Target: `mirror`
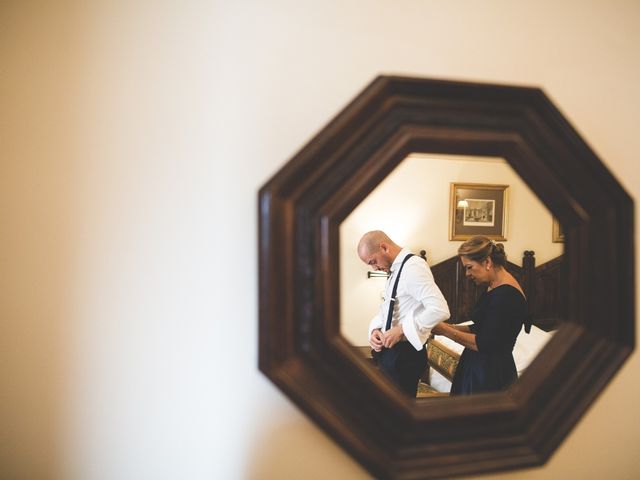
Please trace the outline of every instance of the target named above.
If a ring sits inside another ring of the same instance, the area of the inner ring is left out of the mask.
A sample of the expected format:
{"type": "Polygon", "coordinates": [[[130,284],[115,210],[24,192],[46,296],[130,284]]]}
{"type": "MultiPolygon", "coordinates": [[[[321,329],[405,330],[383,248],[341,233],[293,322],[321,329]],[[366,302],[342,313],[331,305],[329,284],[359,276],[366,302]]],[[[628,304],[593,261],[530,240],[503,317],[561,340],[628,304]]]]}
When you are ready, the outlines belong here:
{"type": "MultiPolygon", "coordinates": [[[[455,257],[463,240],[452,240],[451,223],[452,208],[451,189],[453,184],[507,185],[503,218],[505,231],[502,242],[510,262],[516,265],[513,272],[520,282],[525,251],[532,252],[538,272],[548,271],[553,262],[560,262],[564,244],[554,240],[554,217],[503,158],[446,155],[410,154],[358,205],[340,225],[340,333],[366,357],[370,358],[368,335],[369,322],[379,308],[387,278],[368,275],[368,269],[357,256],[356,247],[363,232],[382,229],[398,244],[417,254],[424,249],[438,286],[445,296],[452,314],[451,323],[465,322],[468,312],[456,312],[456,293],[447,287],[460,272],[439,266],[455,257]]],[[[438,336],[428,348],[431,364],[424,373],[418,392],[418,398],[440,397],[449,392],[453,373],[463,347],[446,337],[438,336]]],[[[544,313],[531,302],[541,303],[548,299],[540,293],[528,298],[534,319],[531,332],[519,334],[513,353],[518,373],[521,374],[550,339],[557,325],[548,323],[550,318],[560,317],[559,305],[545,305],[544,313]]],[[[558,275],[551,276],[539,274],[539,289],[557,290],[558,275]]],[[[479,226],[472,233],[490,233],[492,228],[479,226]]],[[[467,280],[466,288],[473,289],[472,282],[467,280]]],[[[455,208],[456,213],[462,213],[463,209],[455,208]]]]}
{"type": "Polygon", "coordinates": [[[634,237],[633,201],[546,95],[536,88],[401,77],[379,76],[260,189],[258,196],[259,236],[259,369],[306,414],[377,478],[444,478],[544,464],[634,349],[635,330],[634,237]],[[505,392],[450,398],[440,401],[415,401],[379,377],[340,332],[340,225],[410,153],[420,153],[503,158],[561,224],[565,240],[565,276],[561,279],[566,293],[566,319],[544,348],[544,362],[535,359],[516,383],[505,392]]]}

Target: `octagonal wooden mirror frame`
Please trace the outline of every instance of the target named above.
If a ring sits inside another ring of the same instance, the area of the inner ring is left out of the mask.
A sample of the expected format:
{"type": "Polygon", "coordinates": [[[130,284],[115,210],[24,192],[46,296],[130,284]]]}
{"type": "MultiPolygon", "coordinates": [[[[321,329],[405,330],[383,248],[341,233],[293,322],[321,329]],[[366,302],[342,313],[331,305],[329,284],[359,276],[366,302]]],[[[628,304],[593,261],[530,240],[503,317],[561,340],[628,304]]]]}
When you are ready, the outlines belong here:
{"type": "Polygon", "coordinates": [[[278,172],[259,192],[259,369],[322,428],[377,478],[438,478],[544,464],[634,349],[634,202],[541,90],[536,88],[379,76],[278,172]],[[567,311],[556,334],[515,385],[506,392],[447,399],[411,400],[378,375],[339,333],[339,224],[407,155],[414,152],[503,157],[565,227],[567,311]]]}

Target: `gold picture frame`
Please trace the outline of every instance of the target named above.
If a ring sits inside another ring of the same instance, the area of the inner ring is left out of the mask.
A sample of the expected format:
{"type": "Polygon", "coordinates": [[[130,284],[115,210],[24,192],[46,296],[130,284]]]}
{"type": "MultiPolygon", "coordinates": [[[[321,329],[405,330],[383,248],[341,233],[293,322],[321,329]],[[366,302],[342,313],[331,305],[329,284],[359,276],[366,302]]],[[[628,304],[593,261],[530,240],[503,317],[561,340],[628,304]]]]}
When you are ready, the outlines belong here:
{"type": "Polygon", "coordinates": [[[565,239],[564,232],[562,226],[556,217],[554,215],[552,226],[552,243],[564,243],[565,239]]]}
{"type": "Polygon", "coordinates": [[[451,183],[450,194],[450,217],[449,240],[467,240],[476,235],[483,235],[493,240],[506,241],[508,210],[508,185],[502,185],[471,183],[451,183]]]}

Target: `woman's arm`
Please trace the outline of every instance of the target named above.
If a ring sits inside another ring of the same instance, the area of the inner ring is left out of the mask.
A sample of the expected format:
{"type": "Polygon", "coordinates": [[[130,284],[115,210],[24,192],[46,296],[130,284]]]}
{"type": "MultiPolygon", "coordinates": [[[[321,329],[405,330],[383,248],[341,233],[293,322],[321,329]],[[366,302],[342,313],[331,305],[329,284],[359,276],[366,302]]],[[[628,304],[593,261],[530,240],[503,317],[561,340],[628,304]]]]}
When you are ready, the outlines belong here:
{"type": "Polygon", "coordinates": [[[432,333],[438,335],[442,335],[462,345],[467,348],[478,351],[478,348],[476,342],[476,334],[472,333],[471,332],[468,326],[460,326],[448,324],[444,322],[441,322],[432,329],[432,333]]]}

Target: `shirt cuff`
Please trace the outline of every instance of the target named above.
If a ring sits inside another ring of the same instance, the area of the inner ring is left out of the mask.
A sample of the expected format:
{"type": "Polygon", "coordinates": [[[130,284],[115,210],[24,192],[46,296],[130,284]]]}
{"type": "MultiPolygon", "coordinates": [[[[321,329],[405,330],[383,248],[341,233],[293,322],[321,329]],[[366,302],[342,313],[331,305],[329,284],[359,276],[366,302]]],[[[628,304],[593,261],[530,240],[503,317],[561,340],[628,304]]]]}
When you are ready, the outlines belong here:
{"type": "Polygon", "coordinates": [[[401,325],[404,334],[406,338],[417,351],[421,351],[425,343],[426,343],[430,330],[424,336],[424,341],[422,341],[421,336],[414,327],[415,326],[404,323],[401,325]]]}
{"type": "Polygon", "coordinates": [[[369,324],[368,333],[368,339],[372,338],[371,337],[372,332],[376,329],[377,329],[383,330],[383,326],[379,322],[377,317],[373,317],[375,318],[371,320],[369,324]]]}

